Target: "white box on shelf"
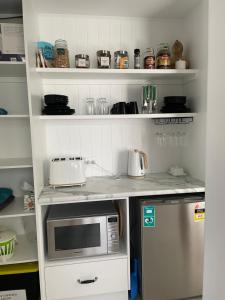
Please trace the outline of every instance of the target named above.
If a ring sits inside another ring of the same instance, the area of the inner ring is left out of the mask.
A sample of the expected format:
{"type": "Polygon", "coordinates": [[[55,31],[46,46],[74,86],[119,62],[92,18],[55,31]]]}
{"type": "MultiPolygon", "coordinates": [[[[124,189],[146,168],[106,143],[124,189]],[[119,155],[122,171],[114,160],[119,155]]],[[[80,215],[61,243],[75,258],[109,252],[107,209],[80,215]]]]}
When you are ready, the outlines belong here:
{"type": "Polygon", "coordinates": [[[24,197],[24,210],[27,211],[34,211],[35,209],[35,201],[34,194],[32,193],[28,193],[30,194],[25,194],[24,197]]]}
{"type": "Polygon", "coordinates": [[[23,24],[22,24],[1,23],[0,24],[0,52],[3,54],[23,54],[25,53],[24,46],[23,24]]]}

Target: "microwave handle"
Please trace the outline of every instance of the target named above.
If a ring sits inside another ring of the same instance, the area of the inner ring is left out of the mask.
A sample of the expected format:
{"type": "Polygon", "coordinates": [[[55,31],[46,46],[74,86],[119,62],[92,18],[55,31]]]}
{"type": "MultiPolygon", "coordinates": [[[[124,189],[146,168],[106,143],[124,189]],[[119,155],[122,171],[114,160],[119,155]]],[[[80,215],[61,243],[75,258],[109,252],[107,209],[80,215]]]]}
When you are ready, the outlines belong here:
{"type": "Polygon", "coordinates": [[[77,282],[80,284],[90,284],[96,282],[98,279],[98,277],[93,278],[95,279],[83,280],[78,279],[77,282]]]}

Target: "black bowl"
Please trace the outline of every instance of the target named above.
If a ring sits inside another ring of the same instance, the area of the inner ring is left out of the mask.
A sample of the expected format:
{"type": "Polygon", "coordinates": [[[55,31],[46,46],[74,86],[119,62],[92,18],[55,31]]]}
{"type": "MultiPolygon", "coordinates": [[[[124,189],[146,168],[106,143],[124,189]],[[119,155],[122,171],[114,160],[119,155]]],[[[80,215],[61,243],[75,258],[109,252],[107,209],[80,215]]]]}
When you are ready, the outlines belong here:
{"type": "Polygon", "coordinates": [[[49,95],[45,95],[44,98],[45,104],[48,105],[58,104],[67,105],[68,103],[68,96],[63,95],[51,94],[47,94],[49,95]]]}
{"type": "Polygon", "coordinates": [[[173,104],[185,104],[186,102],[186,96],[166,96],[168,97],[164,97],[164,102],[166,105],[170,104],[168,105],[173,104]]]}

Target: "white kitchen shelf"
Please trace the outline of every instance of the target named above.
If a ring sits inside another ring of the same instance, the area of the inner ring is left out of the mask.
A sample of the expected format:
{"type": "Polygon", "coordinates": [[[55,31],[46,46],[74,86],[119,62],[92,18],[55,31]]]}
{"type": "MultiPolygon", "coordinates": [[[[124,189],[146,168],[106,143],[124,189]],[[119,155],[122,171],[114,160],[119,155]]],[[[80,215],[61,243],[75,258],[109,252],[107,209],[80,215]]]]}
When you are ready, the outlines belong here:
{"type": "Polygon", "coordinates": [[[47,256],[46,258],[45,256],[45,267],[49,267],[56,266],[64,265],[78,263],[88,263],[94,261],[101,261],[117,259],[128,258],[128,255],[124,253],[119,253],[115,254],[107,255],[102,255],[90,257],[79,258],[73,257],[75,258],[52,260],[48,260],[47,256]]]}
{"type": "Polygon", "coordinates": [[[29,117],[29,115],[0,115],[0,120],[3,119],[1,120],[8,119],[28,119],[29,117]]]}
{"type": "Polygon", "coordinates": [[[65,68],[36,68],[36,71],[45,79],[134,79],[138,80],[142,79],[146,80],[153,79],[190,79],[194,78],[198,74],[198,70],[194,69],[180,70],[170,69],[166,70],[156,69],[151,70],[141,69],[87,69],[65,68]]]}
{"type": "Polygon", "coordinates": [[[16,62],[4,61],[0,61],[0,77],[25,77],[26,75],[26,66],[25,62],[16,62]]]}
{"type": "Polygon", "coordinates": [[[6,218],[23,217],[30,216],[34,216],[35,214],[35,212],[28,211],[24,211],[24,200],[21,196],[21,198],[16,198],[6,207],[0,211],[0,219],[6,218]]]}
{"type": "Polygon", "coordinates": [[[30,158],[8,158],[6,159],[0,159],[0,170],[3,169],[11,169],[28,168],[32,168],[32,159],[30,158]]]}
{"type": "Polygon", "coordinates": [[[36,233],[31,234],[27,235],[17,235],[17,243],[15,248],[15,252],[13,257],[5,263],[2,263],[0,260],[0,265],[5,265],[22,263],[33,262],[37,261],[37,250],[36,233]]]}
{"type": "Polygon", "coordinates": [[[42,115],[38,117],[39,119],[44,120],[100,120],[119,119],[148,119],[177,118],[193,117],[197,116],[197,113],[171,113],[169,114],[163,113],[159,114],[136,114],[106,115],[42,115]]]}

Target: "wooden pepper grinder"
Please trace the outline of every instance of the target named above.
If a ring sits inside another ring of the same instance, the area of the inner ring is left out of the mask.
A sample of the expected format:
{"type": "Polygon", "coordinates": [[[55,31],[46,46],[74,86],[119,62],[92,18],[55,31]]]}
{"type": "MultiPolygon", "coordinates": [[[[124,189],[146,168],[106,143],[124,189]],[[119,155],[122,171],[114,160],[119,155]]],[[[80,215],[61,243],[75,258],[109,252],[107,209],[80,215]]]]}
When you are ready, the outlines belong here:
{"type": "Polygon", "coordinates": [[[187,67],[187,62],[183,56],[183,45],[180,41],[176,40],[172,48],[172,68],[181,69],[186,69],[187,67]]]}

